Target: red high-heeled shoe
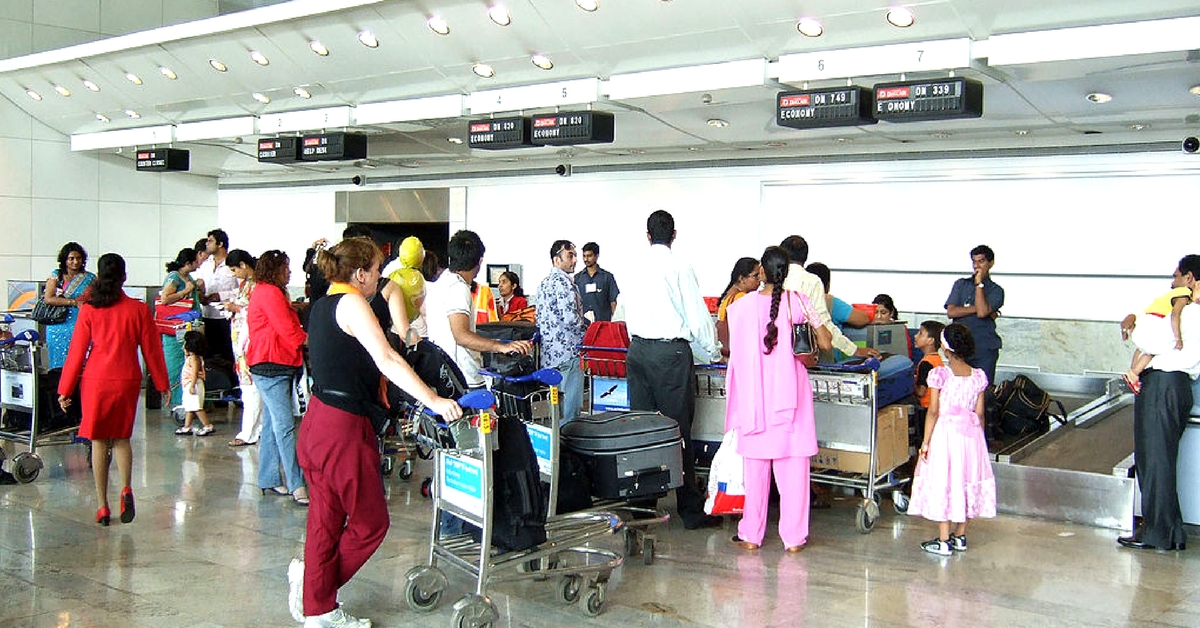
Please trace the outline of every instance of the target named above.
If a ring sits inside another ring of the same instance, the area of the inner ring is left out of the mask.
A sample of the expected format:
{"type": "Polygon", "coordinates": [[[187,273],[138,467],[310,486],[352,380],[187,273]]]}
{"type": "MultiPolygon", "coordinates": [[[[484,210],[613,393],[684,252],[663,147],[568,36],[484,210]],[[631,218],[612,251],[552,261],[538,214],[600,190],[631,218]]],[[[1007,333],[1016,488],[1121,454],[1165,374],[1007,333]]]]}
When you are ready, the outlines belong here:
{"type": "Polygon", "coordinates": [[[120,514],[120,519],[122,523],[129,523],[133,521],[135,517],[135,511],[134,498],[131,487],[126,486],[121,493],[120,514]]]}
{"type": "Polygon", "coordinates": [[[105,506],[98,509],[96,516],[96,522],[105,527],[110,526],[111,514],[109,507],[105,506]]]}

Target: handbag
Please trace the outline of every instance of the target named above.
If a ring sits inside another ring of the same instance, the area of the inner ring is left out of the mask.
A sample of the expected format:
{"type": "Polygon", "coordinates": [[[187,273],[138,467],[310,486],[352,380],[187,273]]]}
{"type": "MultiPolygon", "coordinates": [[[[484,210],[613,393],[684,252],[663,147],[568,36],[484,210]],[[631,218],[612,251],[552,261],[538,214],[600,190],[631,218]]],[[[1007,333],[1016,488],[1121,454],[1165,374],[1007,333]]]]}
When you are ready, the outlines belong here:
{"type": "MultiPolygon", "coordinates": [[[[806,311],[806,321],[802,323],[792,323],[792,347],[794,356],[808,369],[815,367],[817,363],[819,350],[815,330],[808,322],[811,318],[810,314],[806,311]]],[[[788,301],[789,322],[792,320],[790,304],[792,300],[789,296],[788,301]]],[[[803,303],[807,300],[803,295],[798,293],[803,303]]]]}
{"type": "Polygon", "coordinates": [[[724,436],[710,466],[707,496],[704,509],[707,514],[716,516],[739,514],[743,513],[745,501],[744,466],[743,457],[737,453],[737,431],[730,429],[724,436]]]}
{"type": "Polygon", "coordinates": [[[48,304],[43,298],[39,297],[36,302],[31,314],[32,319],[40,323],[51,325],[64,323],[69,314],[68,306],[54,305],[48,304]]]}

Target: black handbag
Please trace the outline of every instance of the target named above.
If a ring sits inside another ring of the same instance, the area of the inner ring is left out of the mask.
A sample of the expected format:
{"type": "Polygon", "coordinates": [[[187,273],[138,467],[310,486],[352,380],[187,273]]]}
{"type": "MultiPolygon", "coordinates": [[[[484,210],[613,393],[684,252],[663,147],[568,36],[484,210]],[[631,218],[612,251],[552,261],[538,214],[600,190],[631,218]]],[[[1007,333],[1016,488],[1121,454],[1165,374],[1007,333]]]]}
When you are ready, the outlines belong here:
{"type": "MultiPolygon", "coordinates": [[[[792,349],[795,356],[807,368],[814,368],[817,363],[819,350],[815,330],[808,322],[809,315],[806,311],[806,321],[802,323],[791,323],[792,337],[792,349]]],[[[792,300],[788,295],[788,305],[789,321],[792,320],[790,304],[792,300]]]]}
{"type": "Polygon", "coordinates": [[[40,323],[51,325],[64,323],[68,316],[68,306],[52,305],[45,302],[44,298],[39,298],[36,302],[31,314],[31,318],[40,323]]]}

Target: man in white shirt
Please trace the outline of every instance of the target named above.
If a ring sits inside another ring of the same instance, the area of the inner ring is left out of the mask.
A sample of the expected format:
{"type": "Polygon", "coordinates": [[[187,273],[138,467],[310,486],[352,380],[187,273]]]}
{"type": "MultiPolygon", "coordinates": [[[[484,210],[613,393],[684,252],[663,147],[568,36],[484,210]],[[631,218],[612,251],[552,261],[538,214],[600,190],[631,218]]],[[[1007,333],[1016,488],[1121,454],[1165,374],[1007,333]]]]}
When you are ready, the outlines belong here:
{"type": "Polygon", "coordinates": [[[205,247],[208,257],[198,267],[195,272],[197,278],[204,280],[205,291],[202,315],[205,325],[204,330],[208,348],[207,357],[218,356],[224,357],[232,363],[234,358],[232,348],[230,322],[231,313],[227,312],[220,304],[224,301],[233,301],[238,293],[238,283],[231,270],[225,263],[229,248],[229,237],[221,228],[208,232],[205,247]]]}
{"type": "Polygon", "coordinates": [[[851,340],[845,336],[833,322],[826,303],[824,286],[820,277],[804,269],[808,256],[808,244],[800,235],[793,235],[784,239],[780,245],[789,255],[790,261],[788,273],[783,284],[783,289],[803,293],[812,306],[821,323],[831,332],[833,346],[847,356],[880,358],[880,353],[873,348],[859,347],[851,340]]]}
{"type": "MultiPolygon", "coordinates": [[[[1193,402],[1192,383],[1200,374],[1200,306],[1193,302],[1184,307],[1180,318],[1183,349],[1163,351],[1155,356],[1140,376],[1141,390],[1135,398],[1134,410],[1135,452],[1136,475],[1141,493],[1142,523],[1131,536],[1116,539],[1121,546],[1136,549],[1185,550],[1186,535],[1177,493],[1177,464],[1179,444],[1187,424],[1193,402]]],[[[1200,255],[1187,255],[1181,259],[1175,272],[1173,286],[1186,286],[1194,292],[1200,288],[1200,255]]]]}
{"type": "Polygon", "coordinates": [[[693,350],[697,358],[709,363],[719,361],[720,357],[714,322],[701,296],[694,271],[688,264],[674,255],[671,248],[676,235],[673,217],[667,211],[657,210],[647,219],[647,236],[650,246],[635,267],[643,270],[634,275],[620,296],[631,341],[627,357],[628,393],[631,410],[657,411],[678,421],[684,445],[683,468],[683,486],[675,490],[679,515],[687,529],[720,525],[720,518],[706,516],[703,510],[703,496],[695,486],[694,457],[690,434],[695,404],[695,380],[693,372],[693,350]]]}

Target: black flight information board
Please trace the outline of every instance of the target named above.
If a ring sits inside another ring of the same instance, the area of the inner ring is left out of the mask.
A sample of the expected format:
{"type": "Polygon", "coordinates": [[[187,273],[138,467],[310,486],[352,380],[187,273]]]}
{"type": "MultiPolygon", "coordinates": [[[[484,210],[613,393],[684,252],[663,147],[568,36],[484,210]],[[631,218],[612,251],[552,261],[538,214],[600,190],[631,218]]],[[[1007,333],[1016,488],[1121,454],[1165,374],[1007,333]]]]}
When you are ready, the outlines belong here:
{"type": "Polygon", "coordinates": [[[531,146],[531,122],[529,117],[510,117],[493,119],[470,121],[468,129],[468,143],[470,148],[494,150],[514,148],[522,148],[531,146]]]}
{"type": "Polygon", "coordinates": [[[287,163],[296,161],[298,156],[297,146],[299,137],[279,137],[277,138],[265,138],[258,141],[257,154],[258,162],[287,163]]]}
{"type": "Polygon", "coordinates": [[[184,149],[168,148],[157,148],[155,149],[140,149],[136,151],[136,162],[135,167],[136,171],[160,172],[165,171],[188,171],[190,166],[190,152],[184,149]]]}
{"type": "Polygon", "coordinates": [[[532,142],[536,145],[570,145],[614,142],[614,115],[606,112],[580,111],[582,112],[562,112],[554,114],[537,115],[532,117],[532,142]]]}
{"type": "Polygon", "coordinates": [[[870,91],[866,88],[855,86],[837,88],[786,92],[778,93],[776,123],[780,126],[801,129],[875,124],[877,120],[872,116],[872,101],[870,91]]]}
{"type": "Polygon", "coordinates": [[[300,144],[299,161],[325,161],[365,159],[367,155],[367,136],[363,134],[335,132],[315,135],[306,135],[301,138],[300,144]]]}
{"type": "Polygon", "coordinates": [[[943,79],[877,84],[873,87],[875,99],[874,115],[877,119],[892,122],[900,122],[981,117],[983,106],[983,84],[964,78],[947,78],[943,79]]]}

